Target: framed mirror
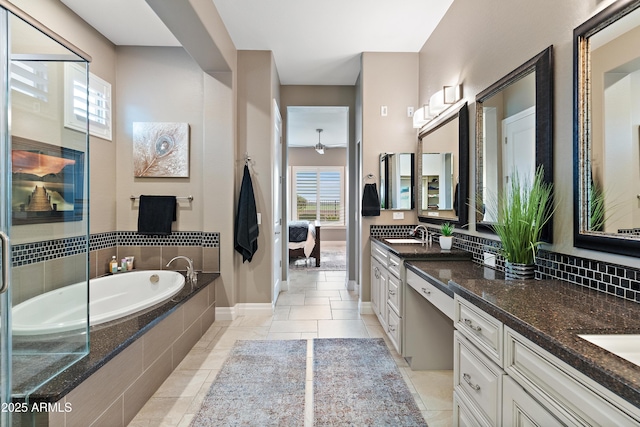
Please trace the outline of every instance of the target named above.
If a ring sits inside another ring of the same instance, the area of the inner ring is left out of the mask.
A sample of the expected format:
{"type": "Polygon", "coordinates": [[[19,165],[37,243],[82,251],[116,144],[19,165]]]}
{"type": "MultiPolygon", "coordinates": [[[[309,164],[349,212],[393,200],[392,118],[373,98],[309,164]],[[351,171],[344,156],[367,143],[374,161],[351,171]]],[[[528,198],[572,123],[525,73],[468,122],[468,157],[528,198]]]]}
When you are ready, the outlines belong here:
{"type": "Polygon", "coordinates": [[[468,227],[468,209],[467,202],[468,198],[469,166],[469,124],[468,107],[466,103],[457,110],[440,120],[433,126],[428,126],[419,135],[418,151],[417,182],[418,216],[420,221],[436,223],[451,222],[457,224],[459,228],[468,227]]]}
{"type": "Polygon", "coordinates": [[[414,180],[415,158],[414,153],[382,153],[380,156],[380,197],[381,209],[392,210],[411,210],[415,208],[414,187],[414,180]]]}
{"type": "MultiPolygon", "coordinates": [[[[553,95],[552,46],[546,49],[476,96],[476,229],[492,232],[491,225],[497,221],[496,207],[503,190],[513,175],[517,173],[521,179],[532,179],[537,168],[542,166],[544,170],[544,182],[553,183],[553,95]]],[[[545,225],[542,234],[542,240],[550,243],[552,239],[552,220],[545,225]]]]}
{"type": "Polygon", "coordinates": [[[578,247],[637,257],[640,252],[640,140],[640,55],[637,48],[640,41],[640,0],[621,0],[606,8],[574,30],[574,245],[578,247]]]}

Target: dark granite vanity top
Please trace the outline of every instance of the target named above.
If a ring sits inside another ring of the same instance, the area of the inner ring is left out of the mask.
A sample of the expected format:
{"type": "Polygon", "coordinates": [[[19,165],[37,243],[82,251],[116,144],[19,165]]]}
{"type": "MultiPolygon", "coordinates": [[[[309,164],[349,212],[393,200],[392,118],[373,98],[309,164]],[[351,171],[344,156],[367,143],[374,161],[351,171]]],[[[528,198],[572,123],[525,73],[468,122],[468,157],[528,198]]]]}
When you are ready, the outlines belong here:
{"type": "MultiPolygon", "coordinates": [[[[193,286],[186,282],[181,291],[168,301],[141,313],[136,313],[121,319],[95,326],[90,328],[90,353],[35,390],[28,398],[32,401],[41,401],[54,402],[58,401],[118,354],[179,307],[220,276],[220,273],[199,273],[197,285],[193,286]]],[[[41,372],[37,376],[42,377],[40,381],[32,375],[27,379],[34,384],[39,384],[54,374],[58,367],[64,366],[64,360],[60,360],[57,364],[41,372]]],[[[27,356],[23,363],[28,367],[29,360],[27,356]]],[[[29,389],[27,384],[24,389],[29,389]]]]}
{"type": "Polygon", "coordinates": [[[378,239],[373,237],[370,239],[382,245],[396,255],[405,259],[428,259],[432,260],[439,259],[455,259],[470,260],[473,255],[469,252],[457,249],[446,250],[442,250],[437,242],[423,245],[419,243],[399,244],[392,244],[388,242],[383,238],[378,239]]]}
{"type": "Polygon", "coordinates": [[[448,293],[456,293],[581,372],[638,407],[640,407],[640,367],[580,338],[577,334],[640,334],[640,304],[632,302],[566,282],[555,280],[539,280],[523,281],[505,280],[502,273],[469,261],[408,261],[405,266],[448,293]]]}

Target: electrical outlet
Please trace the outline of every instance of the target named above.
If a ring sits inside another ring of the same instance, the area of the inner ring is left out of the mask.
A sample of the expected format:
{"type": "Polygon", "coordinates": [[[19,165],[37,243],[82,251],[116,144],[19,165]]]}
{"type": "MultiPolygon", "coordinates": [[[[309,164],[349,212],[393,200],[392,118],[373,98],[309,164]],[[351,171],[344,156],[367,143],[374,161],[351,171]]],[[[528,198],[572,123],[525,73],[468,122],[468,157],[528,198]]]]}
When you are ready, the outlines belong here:
{"type": "Polygon", "coordinates": [[[495,268],[496,264],[496,255],[488,252],[484,252],[484,265],[495,268]]]}
{"type": "Polygon", "coordinates": [[[259,226],[261,223],[261,213],[257,213],[256,215],[257,217],[257,222],[259,226]]]}
{"type": "Polygon", "coordinates": [[[407,116],[410,118],[412,118],[414,114],[414,107],[410,106],[408,107],[407,108],[407,116]]]}
{"type": "Polygon", "coordinates": [[[387,116],[388,114],[388,107],[386,105],[382,105],[380,109],[380,112],[381,116],[387,116]]]}
{"type": "Polygon", "coordinates": [[[404,213],[402,212],[394,212],[393,215],[393,219],[396,220],[400,220],[404,219],[404,213]]]}

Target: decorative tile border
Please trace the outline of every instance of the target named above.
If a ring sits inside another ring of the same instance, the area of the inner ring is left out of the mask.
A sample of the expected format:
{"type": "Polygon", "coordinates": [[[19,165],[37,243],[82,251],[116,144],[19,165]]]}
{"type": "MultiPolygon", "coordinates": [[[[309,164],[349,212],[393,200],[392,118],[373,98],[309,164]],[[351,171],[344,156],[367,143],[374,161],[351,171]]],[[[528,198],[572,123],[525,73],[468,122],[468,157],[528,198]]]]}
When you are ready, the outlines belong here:
{"type": "MultiPolygon", "coordinates": [[[[119,246],[187,246],[220,247],[220,232],[175,232],[167,236],[158,236],[140,235],[135,232],[127,231],[121,232],[120,231],[92,234],[89,239],[89,250],[92,251],[119,246]]],[[[83,253],[87,248],[86,236],[77,236],[75,237],[12,245],[12,266],[16,267],[50,260],[83,253]]]]}
{"type": "MultiPolygon", "coordinates": [[[[536,261],[536,279],[556,279],[561,280],[609,294],[631,301],[640,302],[640,269],[601,261],[541,250],[536,261]]],[[[499,241],[455,232],[454,247],[472,253],[473,261],[479,264],[484,264],[484,253],[488,252],[496,256],[496,270],[504,272],[505,260],[499,253],[501,245],[499,241]]],[[[406,237],[415,226],[395,226],[371,225],[371,237],[406,237]]],[[[426,226],[437,240],[440,233],[439,227],[426,226]]]]}

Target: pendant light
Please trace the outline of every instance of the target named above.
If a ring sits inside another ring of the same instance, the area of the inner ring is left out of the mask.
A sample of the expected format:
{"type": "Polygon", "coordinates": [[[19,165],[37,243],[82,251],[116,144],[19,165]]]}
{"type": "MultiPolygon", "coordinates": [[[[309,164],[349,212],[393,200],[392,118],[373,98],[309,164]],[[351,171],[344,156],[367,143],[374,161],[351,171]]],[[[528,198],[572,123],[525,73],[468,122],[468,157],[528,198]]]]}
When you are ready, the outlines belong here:
{"type": "Polygon", "coordinates": [[[323,130],[324,129],[316,129],[316,130],[318,133],[318,142],[315,146],[315,148],[316,152],[320,154],[324,154],[324,151],[325,147],[320,141],[320,135],[323,130]]]}

